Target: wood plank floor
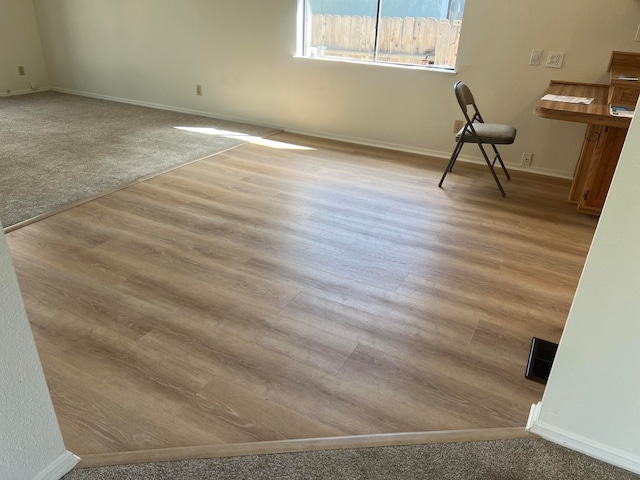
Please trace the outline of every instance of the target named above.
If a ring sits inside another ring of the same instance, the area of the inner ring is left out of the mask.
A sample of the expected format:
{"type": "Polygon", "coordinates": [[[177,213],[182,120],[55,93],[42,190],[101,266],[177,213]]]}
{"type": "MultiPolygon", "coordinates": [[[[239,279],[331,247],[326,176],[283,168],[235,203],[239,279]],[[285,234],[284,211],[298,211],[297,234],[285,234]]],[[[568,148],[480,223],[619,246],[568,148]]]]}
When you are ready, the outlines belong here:
{"type": "Polygon", "coordinates": [[[540,400],[544,387],[523,377],[532,336],[558,342],[596,224],[595,218],[579,214],[566,201],[570,182],[517,172],[504,184],[508,197],[502,198],[485,167],[459,164],[440,190],[437,185],[445,161],[283,133],[271,138],[271,145],[249,144],[132,186],[9,233],[7,237],[66,446],[77,455],[192,446],[364,434],[523,426],[531,404],[540,400]]]}

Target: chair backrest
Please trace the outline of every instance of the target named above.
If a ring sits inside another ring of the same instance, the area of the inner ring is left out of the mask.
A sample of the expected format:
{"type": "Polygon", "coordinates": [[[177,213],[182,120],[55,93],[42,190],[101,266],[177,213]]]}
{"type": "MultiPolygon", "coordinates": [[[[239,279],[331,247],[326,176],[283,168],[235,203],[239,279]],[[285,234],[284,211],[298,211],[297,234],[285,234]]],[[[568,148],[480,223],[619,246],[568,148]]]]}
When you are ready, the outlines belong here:
{"type": "Polygon", "coordinates": [[[474,97],[469,88],[464,82],[460,81],[454,85],[454,90],[456,97],[461,109],[465,116],[467,120],[467,122],[471,123],[476,120],[483,122],[482,118],[475,103],[474,97]],[[467,106],[472,105],[474,110],[474,114],[469,118],[467,106]]]}
{"type": "Polygon", "coordinates": [[[474,105],[475,103],[474,98],[468,86],[464,82],[460,81],[454,85],[454,91],[459,104],[462,110],[466,112],[468,105],[474,105]]]}

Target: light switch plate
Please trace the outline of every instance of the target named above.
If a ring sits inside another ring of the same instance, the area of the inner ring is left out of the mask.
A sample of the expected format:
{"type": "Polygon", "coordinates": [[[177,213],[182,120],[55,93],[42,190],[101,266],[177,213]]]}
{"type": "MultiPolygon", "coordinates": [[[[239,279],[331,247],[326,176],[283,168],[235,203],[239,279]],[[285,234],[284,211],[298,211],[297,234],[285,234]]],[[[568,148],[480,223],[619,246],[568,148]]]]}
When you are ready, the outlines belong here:
{"type": "Polygon", "coordinates": [[[539,49],[534,49],[531,51],[530,62],[529,60],[529,65],[536,66],[540,65],[543,50],[539,49]]]}
{"type": "Polygon", "coordinates": [[[545,63],[545,67],[554,68],[561,68],[563,63],[564,56],[565,52],[549,51],[545,63]]]}

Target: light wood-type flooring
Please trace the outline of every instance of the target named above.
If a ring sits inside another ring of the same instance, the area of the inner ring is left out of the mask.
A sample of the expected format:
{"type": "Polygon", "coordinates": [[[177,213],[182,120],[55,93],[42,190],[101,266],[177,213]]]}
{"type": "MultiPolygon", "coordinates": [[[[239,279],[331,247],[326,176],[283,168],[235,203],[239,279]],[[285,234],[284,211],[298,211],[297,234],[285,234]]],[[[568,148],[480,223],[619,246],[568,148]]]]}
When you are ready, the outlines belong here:
{"type": "Polygon", "coordinates": [[[7,234],[22,292],[66,446],[77,455],[149,449],[365,434],[524,426],[531,404],[540,401],[544,386],[523,378],[532,336],[558,342],[597,222],[566,202],[570,182],[512,171],[513,181],[503,181],[508,196],[502,199],[485,166],[458,164],[441,189],[436,187],[446,161],[283,133],[272,137],[267,145],[245,145],[112,193],[7,234]]]}

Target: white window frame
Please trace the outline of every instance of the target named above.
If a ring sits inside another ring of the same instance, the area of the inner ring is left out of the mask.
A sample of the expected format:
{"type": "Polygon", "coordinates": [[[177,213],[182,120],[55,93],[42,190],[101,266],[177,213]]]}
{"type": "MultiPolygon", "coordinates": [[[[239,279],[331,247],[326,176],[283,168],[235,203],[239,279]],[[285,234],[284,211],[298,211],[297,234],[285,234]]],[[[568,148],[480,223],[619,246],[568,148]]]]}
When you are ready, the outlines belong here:
{"type": "MultiPolygon", "coordinates": [[[[378,13],[375,19],[375,35],[373,48],[362,51],[362,57],[374,55],[371,59],[358,58],[350,55],[348,51],[342,51],[334,46],[312,45],[308,35],[311,19],[307,17],[307,0],[298,0],[298,9],[297,56],[316,59],[324,59],[380,65],[392,65],[416,67],[439,70],[454,71],[457,55],[459,39],[462,22],[457,20],[450,23],[448,19],[419,19],[424,26],[425,20],[431,22],[430,28],[434,28],[433,22],[437,22],[437,33],[433,38],[432,43],[437,46],[434,51],[419,52],[417,46],[407,44],[400,47],[401,51],[394,52],[390,50],[381,53],[380,39],[381,5],[383,0],[378,0],[378,13]],[[402,61],[409,58],[411,61],[402,61]]],[[[451,0],[442,7],[441,16],[449,16],[449,11],[451,7],[451,0]]],[[[402,21],[402,29],[406,28],[407,19],[384,17],[385,21],[402,21]]],[[[408,39],[415,42],[415,36],[413,30],[406,35],[402,34],[402,39],[408,39]]],[[[415,29],[419,28],[416,19],[415,29]]]]}

